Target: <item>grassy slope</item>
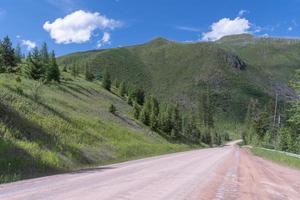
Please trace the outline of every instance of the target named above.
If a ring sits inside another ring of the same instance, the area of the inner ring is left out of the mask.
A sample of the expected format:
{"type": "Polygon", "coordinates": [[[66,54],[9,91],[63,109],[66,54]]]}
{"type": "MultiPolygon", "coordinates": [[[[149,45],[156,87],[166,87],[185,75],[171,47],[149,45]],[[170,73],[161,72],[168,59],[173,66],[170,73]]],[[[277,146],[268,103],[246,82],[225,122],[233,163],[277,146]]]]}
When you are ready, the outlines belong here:
{"type": "Polygon", "coordinates": [[[79,77],[74,80],[64,73],[65,80],[60,84],[54,84],[42,86],[38,100],[34,99],[34,93],[31,88],[38,83],[22,77],[22,83],[17,83],[15,75],[0,74],[0,173],[0,183],[15,180],[60,172],[96,165],[171,152],[189,149],[191,147],[181,144],[172,144],[138,123],[131,118],[131,107],[118,97],[102,89],[99,82],[88,82],[79,77]],[[115,105],[118,111],[116,117],[107,111],[111,103],[115,105]]]}
{"type": "Polygon", "coordinates": [[[248,35],[239,35],[235,36],[226,37],[217,42],[183,43],[171,42],[161,38],[152,41],[142,45],[99,51],[91,51],[64,56],[59,59],[59,63],[71,66],[74,63],[91,63],[95,73],[101,72],[103,68],[107,68],[111,73],[114,78],[131,82],[145,87],[146,91],[154,94],[161,99],[169,102],[170,98],[173,102],[178,101],[186,107],[196,108],[198,103],[198,97],[203,88],[204,83],[210,82],[214,91],[215,91],[220,109],[219,116],[226,115],[220,118],[232,119],[230,121],[238,121],[242,119],[246,111],[247,103],[250,97],[258,98],[262,103],[268,102],[270,98],[274,97],[274,91],[279,92],[283,96],[292,96],[294,92],[287,87],[287,82],[299,65],[300,61],[298,54],[300,50],[300,40],[280,40],[269,38],[254,38],[248,35]],[[233,67],[224,57],[237,55],[248,64],[245,70],[240,70],[233,67]],[[227,113],[221,111],[226,109],[227,113]]]}
{"type": "Polygon", "coordinates": [[[255,148],[251,148],[251,152],[252,151],[254,155],[262,157],[266,159],[271,160],[278,163],[292,167],[298,169],[300,169],[300,159],[298,158],[292,157],[282,153],[266,150],[259,148],[253,147],[255,148]]]}

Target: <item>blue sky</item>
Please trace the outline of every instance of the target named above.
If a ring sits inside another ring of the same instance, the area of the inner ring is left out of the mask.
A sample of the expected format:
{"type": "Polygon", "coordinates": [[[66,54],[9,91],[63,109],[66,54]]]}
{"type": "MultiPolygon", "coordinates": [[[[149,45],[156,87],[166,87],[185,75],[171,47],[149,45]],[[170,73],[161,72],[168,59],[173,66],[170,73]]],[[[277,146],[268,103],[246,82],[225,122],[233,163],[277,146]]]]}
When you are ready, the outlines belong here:
{"type": "Polygon", "coordinates": [[[24,53],[36,45],[38,46],[44,41],[60,55],[76,51],[132,45],[146,42],[158,36],[164,37],[173,40],[185,42],[189,41],[216,40],[224,35],[248,32],[257,35],[263,35],[294,38],[300,36],[300,0],[253,0],[249,1],[243,0],[201,0],[153,0],[149,1],[133,0],[0,0],[0,38],[9,35],[13,42],[22,44],[24,53]]]}

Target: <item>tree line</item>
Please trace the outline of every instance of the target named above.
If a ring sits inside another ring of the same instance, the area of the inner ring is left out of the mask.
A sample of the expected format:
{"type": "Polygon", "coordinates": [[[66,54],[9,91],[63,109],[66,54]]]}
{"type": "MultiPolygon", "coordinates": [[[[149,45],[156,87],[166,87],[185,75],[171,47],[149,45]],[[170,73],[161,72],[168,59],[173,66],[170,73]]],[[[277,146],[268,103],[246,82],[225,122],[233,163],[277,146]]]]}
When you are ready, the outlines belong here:
{"type": "MultiPolygon", "coordinates": [[[[215,104],[211,97],[212,97],[212,92],[207,85],[207,90],[202,92],[199,98],[199,108],[197,112],[192,110],[186,111],[180,107],[179,103],[174,104],[168,103],[161,103],[154,95],[147,95],[143,89],[127,83],[123,81],[116,80],[112,82],[110,74],[105,70],[103,74],[102,84],[105,89],[111,91],[113,84],[114,84],[118,95],[122,98],[127,101],[127,103],[133,107],[133,116],[142,123],[163,136],[173,140],[184,141],[195,143],[204,143],[211,146],[215,145],[219,145],[226,140],[229,140],[229,136],[224,133],[219,133],[216,129],[214,125],[215,104]]],[[[109,109],[112,114],[116,112],[115,106],[111,105],[109,109]]]]}
{"type": "MultiPolygon", "coordinates": [[[[245,119],[245,128],[242,134],[242,138],[246,144],[252,144],[274,149],[296,153],[300,153],[300,100],[298,99],[288,102],[284,101],[283,102],[278,94],[274,94],[274,98],[271,99],[267,104],[263,105],[256,99],[250,99],[248,103],[247,113],[245,119]]],[[[300,71],[297,71],[295,78],[291,82],[291,88],[292,86],[299,96],[300,93],[300,71]]]]}
{"type": "Polygon", "coordinates": [[[56,60],[55,52],[53,51],[49,52],[47,44],[45,43],[42,44],[40,49],[36,47],[31,50],[26,56],[22,53],[21,48],[19,44],[14,48],[10,39],[7,35],[0,42],[0,73],[20,73],[34,80],[40,80],[44,82],[48,82],[53,81],[60,82],[60,72],[59,67],[56,60]]]}

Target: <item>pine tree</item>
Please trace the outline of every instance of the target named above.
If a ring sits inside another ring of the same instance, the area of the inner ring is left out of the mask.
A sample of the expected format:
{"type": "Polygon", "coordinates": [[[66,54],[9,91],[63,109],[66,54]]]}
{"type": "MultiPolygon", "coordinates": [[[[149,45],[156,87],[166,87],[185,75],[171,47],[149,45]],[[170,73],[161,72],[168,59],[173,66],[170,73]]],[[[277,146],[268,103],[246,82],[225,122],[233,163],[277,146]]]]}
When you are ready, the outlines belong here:
{"type": "Polygon", "coordinates": [[[143,105],[145,100],[145,93],[143,89],[139,88],[136,90],[136,101],[139,105],[143,105]]]}
{"type": "Polygon", "coordinates": [[[141,113],[140,106],[136,103],[134,103],[133,110],[133,114],[135,119],[139,119],[140,117],[140,111],[141,113]]]}
{"type": "Polygon", "coordinates": [[[26,71],[25,71],[27,75],[31,78],[35,80],[38,80],[44,78],[45,74],[45,70],[43,66],[41,61],[39,52],[37,48],[34,48],[32,52],[27,56],[26,63],[26,71]]]}
{"type": "Polygon", "coordinates": [[[64,72],[68,72],[67,66],[65,65],[64,64],[63,71],[64,72]]]}
{"type": "Polygon", "coordinates": [[[268,113],[265,108],[265,110],[260,113],[256,119],[255,118],[254,125],[255,131],[258,137],[260,143],[264,138],[266,133],[269,129],[270,128],[271,120],[270,122],[271,119],[268,113]]]}
{"type": "Polygon", "coordinates": [[[44,42],[41,47],[40,52],[39,51],[41,61],[45,67],[46,68],[47,68],[47,64],[48,66],[50,62],[50,56],[52,55],[49,55],[49,53],[47,43],[44,42]]]}
{"type": "Polygon", "coordinates": [[[111,90],[111,82],[112,84],[111,79],[109,72],[106,70],[105,70],[103,78],[102,84],[105,89],[109,91],[111,90]]]}
{"type": "Polygon", "coordinates": [[[88,65],[86,65],[85,68],[85,79],[88,81],[93,81],[95,77],[94,76],[91,70],[91,67],[88,65]]]}
{"type": "Polygon", "coordinates": [[[208,85],[206,91],[201,94],[201,99],[199,108],[200,110],[200,118],[204,127],[213,128],[214,126],[214,105],[212,100],[211,99],[211,92],[209,87],[208,85]]]}
{"type": "Polygon", "coordinates": [[[21,63],[23,55],[22,54],[21,48],[19,43],[18,43],[15,49],[15,53],[14,51],[15,55],[15,59],[17,64],[21,63]]]}
{"type": "Polygon", "coordinates": [[[149,114],[146,109],[147,108],[143,107],[140,113],[140,114],[139,118],[142,123],[146,125],[149,125],[149,114]]]}
{"type": "Polygon", "coordinates": [[[126,86],[124,81],[122,81],[119,86],[119,94],[122,98],[123,97],[126,95],[127,91],[126,90],[126,86]]]}
{"type": "Polygon", "coordinates": [[[12,44],[8,36],[6,36],[1,43],[0,47],[1,51],[2,63],[2,68],[7,72],[14,72],[17,64],[16,61],[14,49],[12,46],[12,44]]]}
{"type": "Polygon", "coordinates": [[[173,132],[173,136],[174,138],[178,138],[180,136],[181,130],[181,123],[182,125],[181,119],[182,119],[180,115],[179,109],[179,105],[177,104],[176,104],[172,111],[172,122],[173,132]]]}
{"type": "Polygon", "coordinates": [[[109,108],[109,112],[113,114],[117,113],[116,112],[116,108],[112,103],[109,108]]]}
{"type": "MultiPolygon", "coordinates": [[[[5,71],[5,70],[2,57],[2,49],[0,44],[0,73],[4,73],[5,71]]],[[[1,45],[1,40],[0,43],[1,45]]]]}
{"type": "Polygon", "coordinates": [[[76,65],[74,63],[71,67],[71,75],[75,78],[77,75],[76,65]]]}
{"type": "Polygon", "coordinates": [[[154,112],[152,112],[150,116],[149,121],[150,125],[149,123],[151,129],[155,131],[158,130],[158,119],[154,112]]]}
{"type": "Polygon", "coordinates": [[[133,101],[130,95],[127,99],[127,103],[131,106],[133,105],[133,101]]]}
{"type": "Polygon", "coordinates": [[[161,111],[160,109],[159,118],[159,125],[160,129],[164,131],[165,133],[170,134],[171,134],[172,128],[173,127],[172,120],[172,107],[169,105],[163,105],[161,111]]]}
{"type": "Polygon", "coordinates": [[[53,80],[57,82],[60,82],[60,73],[58,65],[56,59],[54,51],[52,51],[49,58],[47,59],[49,59],[49,63],[46,73],[46,77],[47,81],[51,81],[53,80]]]}

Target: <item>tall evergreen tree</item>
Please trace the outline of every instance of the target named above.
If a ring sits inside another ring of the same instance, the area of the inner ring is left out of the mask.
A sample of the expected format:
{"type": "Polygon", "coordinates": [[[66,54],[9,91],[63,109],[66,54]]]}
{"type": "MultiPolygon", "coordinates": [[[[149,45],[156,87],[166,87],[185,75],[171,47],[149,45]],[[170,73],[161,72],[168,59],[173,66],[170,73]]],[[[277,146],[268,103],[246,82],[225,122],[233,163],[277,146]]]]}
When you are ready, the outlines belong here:
{"type": "Polygon", "coordinates": [[[202,92],[201,97],[199,109],[200,109],[200,118],[202,122],[202,123],[205,127],[212,128],[214,127],[214,105],[212,100],[211,99],[211,92],[209,87],[208,85],[206,91],[202,92]]]}
{"type": "MultiPolygon", "coordinates": [[[[39,51],[41,61],[45,66],[49,64],[50,62],[50,57],[48,49],[47,43],[44,42],[41,47],[40,49],[40,53],[39,51]]],[[[48,67],[44,67],[46,68],[48,67]]]]}
{"type": "Polygon", "coordinates": [[[181,119],[182,119],[180,115],[179,109],[179,105],[177,103],[173,109],[172,114],[172,134],[173,132],[172,137],[174,138],[178,138],[180,136],[181,130],[181,123],[182,125],[181,119]]]}
{"type": "Polygon", "coordinates": [[[75,64],[74,63],[71,67],[71,74],[74,78],[78,76],[79,74],[78,66],[75,64]]]}
{"type": "Polygon", "coordinates": [[[111,90],[111,85],[112,83],[110,75],[108,71],[106,69],[103,76],[103,79],[102,84],[105,89],[109,91],[111,90]]]}
{"type": "Polygon", "coordinates": [[[1,43],[0,47],[1,51],[2,63],[2,68],[7,72],[13,72],[15,71],[16,63],[17,65],[16,61],[14,49],[12,46],[12,44],[10,38],[7,36],[6,36],[1,43]]]}
{"type": "Polygon", "coordinates": [[[85,79],[88,81],[93,81],[95,77],[91,70],[91,69],[90,65],[86,64],[85,69],[85,79]]]}
{"type": "MultiPolygon", "coordinates": [[[[123,97],[126,95],[127,91],[126,90],[126,86],[124,81],[122,81],[119,86],[119,94],[122,98],[123,97]]],[[[131,96],[130,98],[132,98],[131,96]]]]}
{"type": "MultiPolygon", "coordinates": [[[[2,48],[0,44],[0,73],[1,73],[5,72],[5,68],[3,63],[2,52],[2,48]]],[[[0,43],[1,45],[1,40],[0,43]]]]}
{"type": "Polygon", "coordinates": [[[141,113],[140,106],[136,103],[134,103],[133,108],[134,109],[133,114],[135,119],[139,119],[140,117],[140,111],[141,113]]]}
{"type": "Polygon", "coordinates": [[[53,50],[50,54],[49,58],[47,59],[49,59],[49,63],[46,73],[46,77],[47,81],[51,81],[53,80],[57,82],[60,82],[60,74],[59,67],[57,63],[56,58],[54,51],[53,50]]]}
{"type": "Polygon", "coordinates": [[[37,48],[34,48],[28,55],[26,61],[26,71],[25,71],[27,75],[31,78],[35,80],[43,79],[45,76],[45,69],[41,61],[39,52],[37,48]]]}
{"type": "Polygon", "coordinates": [[[14,51],[15,55],[16,63],[21,63],[23,57],[21,47],[19,43],[16,45],[15,52],[14,51]]]}

